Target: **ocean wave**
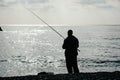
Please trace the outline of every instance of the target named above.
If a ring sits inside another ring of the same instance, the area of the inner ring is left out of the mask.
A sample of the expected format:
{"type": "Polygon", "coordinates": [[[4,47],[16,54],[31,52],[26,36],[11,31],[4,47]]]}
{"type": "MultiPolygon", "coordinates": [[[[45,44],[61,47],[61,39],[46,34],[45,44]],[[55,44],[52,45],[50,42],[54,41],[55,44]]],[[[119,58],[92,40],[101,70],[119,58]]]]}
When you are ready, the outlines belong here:
{"type": "Polygon", "coordinates": [[[0,60],[0,62],[7,62],[9,60],[0,60]]]}
{"type": "Polygon", "coordinates": [[[104,63],[116,63],[120,64],[120,60],[112,61],[113,60],[109,61],[111,60],[108,60],[104,61],[94,61],[94,62],[99,64],[104,63]]]}
{"type": "Polygon", "coordinates": [[[23,64],[23,65],[34,64],[32,65],[36,64],[40,66],[38,67],[45,67],[43,68],[47,67],[46,68],[51,66],[55,68],[62,67],[64,67],[63,63],[64,65],[65,61],[62,59],[55,59],[54,57],[50,56],[40,56],[33,58],[28,58],[25,56],[12,56],[10,59],[6,60],[1,60],[0,62],[3,62],[8,61],[10,63],[17,63],[18,65],[19,62],[23,64]]]}
{"type": "Polygon", "coordinates": [[[110,48],[116,49],[120,49],[119,47],[112,47],[110,48]]]}
{"type": "Polygon", "coordinates": [[[118,38],[103,38],[106,40],[120,40],[119,36],[118,38]]]}
{"type": "Polygon", "coordinates": [[[113,64],[111,63],[120,64],[120,60],[107,60],[97,59],[93,59],[87,58],[89,59],[83,59],[85,58],[81,59],[79,57],[78,62],[82,64],[88,64],[86,65],[93,64],[97,64],[95,65],[103,64],[110,63],[113,64]]]}

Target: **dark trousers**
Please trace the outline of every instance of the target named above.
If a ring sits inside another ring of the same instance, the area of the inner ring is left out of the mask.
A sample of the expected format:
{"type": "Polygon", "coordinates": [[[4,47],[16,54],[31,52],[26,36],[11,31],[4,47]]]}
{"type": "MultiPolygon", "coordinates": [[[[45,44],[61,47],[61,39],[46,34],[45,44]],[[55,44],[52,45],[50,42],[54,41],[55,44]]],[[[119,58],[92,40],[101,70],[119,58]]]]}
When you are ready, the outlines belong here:
{"type": "Polygon", "coordinates": [[[75,56],[66,56],[66,66],[69,74],[70,73],[79,73],[79,71],[77,63],[77,56],[73,55],[75,56]]]}

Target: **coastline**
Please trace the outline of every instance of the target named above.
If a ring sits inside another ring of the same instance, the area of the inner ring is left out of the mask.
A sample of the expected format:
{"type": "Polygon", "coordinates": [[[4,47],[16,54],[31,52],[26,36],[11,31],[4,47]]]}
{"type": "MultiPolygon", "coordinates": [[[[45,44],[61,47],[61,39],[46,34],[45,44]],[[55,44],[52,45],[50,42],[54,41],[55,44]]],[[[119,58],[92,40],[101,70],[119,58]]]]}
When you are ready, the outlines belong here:
{"type": "Polygon", "coordinates": [[[22,76],[8,77],[0,77],[0,80],[120,80],[120,71],[116,71],[114,72],[101,72],[87,73],[72,74],[58,74],[43,72],[37,74],[39,75],[32,75],[22,76]]]}

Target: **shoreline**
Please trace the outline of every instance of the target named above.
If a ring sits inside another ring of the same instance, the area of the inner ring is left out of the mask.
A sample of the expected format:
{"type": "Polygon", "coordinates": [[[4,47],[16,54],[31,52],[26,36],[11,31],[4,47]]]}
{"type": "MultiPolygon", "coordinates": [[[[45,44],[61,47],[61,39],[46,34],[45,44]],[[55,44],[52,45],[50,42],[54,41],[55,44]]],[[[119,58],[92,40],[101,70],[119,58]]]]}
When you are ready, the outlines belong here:
{"type": "Polygon", "coordinates": [[[0,80],[120,80],[120,71],[117,71],[113,72],[100,72],[86,73],[71,74],[56,74],[49,72],[51,73],[47,72],[49,73],[45,72],[38,73],[38,75],[33,75],[21,76],[7,77],[0,77],[0,80]]]}

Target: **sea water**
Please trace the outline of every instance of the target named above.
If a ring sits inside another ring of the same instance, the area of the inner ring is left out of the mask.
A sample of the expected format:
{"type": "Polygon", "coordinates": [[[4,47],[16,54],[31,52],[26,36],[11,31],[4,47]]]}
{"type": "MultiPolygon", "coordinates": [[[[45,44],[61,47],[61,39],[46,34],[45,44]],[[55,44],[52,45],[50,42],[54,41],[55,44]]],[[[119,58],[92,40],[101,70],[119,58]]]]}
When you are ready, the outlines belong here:
{"type": "MultiPolygon", "coordinates": [[[[4,77],[5,76],[16,76],[31,75],[35,75],[40,72],[54,72],[55,74],[66,73],[68,73],[67,72],[64,55],[64,51],[62,48],[63,41],[64,39],[62,38],[48,27],[46,26],[38,26],[33,25],[29,26],[5,26],[3,27],[4,31],[0,33],[0,76],[4,77]]],[[[105,71],[109,72],[116,71],[120,71],[120,26],[112,25],[94,25],[92,26],[53,26],[54,30],[55,29],[61,34],[65,37],[67,37],[67,31],[71,28],[74,32],[74,36],[76,36],[79,40],[79,47],[80,51],[78,57],[78,65],[80,72],[101,72],[105,71]]]]}

